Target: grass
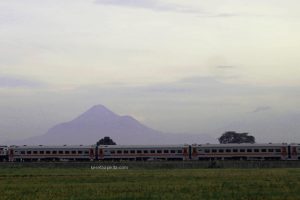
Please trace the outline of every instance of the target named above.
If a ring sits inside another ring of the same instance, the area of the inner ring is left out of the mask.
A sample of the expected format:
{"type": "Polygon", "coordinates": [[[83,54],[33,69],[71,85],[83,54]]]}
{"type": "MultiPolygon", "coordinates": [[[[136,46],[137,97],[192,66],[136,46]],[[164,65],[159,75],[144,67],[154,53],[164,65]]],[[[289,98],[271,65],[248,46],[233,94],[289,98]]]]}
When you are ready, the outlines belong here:
{"type": "Polygon", "coordinates": [[[300,199],[300,169],[207,169],[153,170],[93,170],[86,168],[77,169],[55,168],[5,168],[0,170],[0,200],[10,199],[15,200],[63,200],[68,199],[72,200],[115,199],[174,199],[236,199],[240,200],[245,199],[276,199],[280,200],[289,199],[293,200],[300,199]]]}

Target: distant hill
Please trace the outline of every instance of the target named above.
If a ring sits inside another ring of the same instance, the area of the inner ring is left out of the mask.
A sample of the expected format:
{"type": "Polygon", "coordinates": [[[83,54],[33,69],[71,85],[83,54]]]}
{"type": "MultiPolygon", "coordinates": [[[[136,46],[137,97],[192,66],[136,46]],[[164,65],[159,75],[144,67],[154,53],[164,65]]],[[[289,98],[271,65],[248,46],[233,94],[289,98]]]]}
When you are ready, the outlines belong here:
{"type": "Polygon", "coordinates": [[[37,145],[42,144],[46,145],[57,144],[57,145],[64,144],[95,144],[97,141],[105,136],[109,136],[118,144],[161,144],[204,143],[210,142],[211,143],[215,143],[218,141],[209,136],[205,135],[177,134],[167,134],[150,128],[142,124],[130,116],[120,116],[114,113],[102,105],[96,105],[91,108],[76,118],[68,122],[59,124],[49,129],[46,134],[40,136],[32,137],[24,140],[9,142],[12,144],[25,144],[30,145],[32,144],[37,145]]]}

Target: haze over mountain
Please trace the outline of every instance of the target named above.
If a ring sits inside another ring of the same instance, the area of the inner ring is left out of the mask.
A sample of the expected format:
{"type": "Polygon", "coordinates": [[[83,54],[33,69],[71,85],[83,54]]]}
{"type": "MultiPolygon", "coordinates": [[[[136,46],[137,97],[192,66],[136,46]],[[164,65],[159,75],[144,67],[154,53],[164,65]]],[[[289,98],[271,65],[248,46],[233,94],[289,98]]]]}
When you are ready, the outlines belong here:
{"type": "Polygon", "coordinates": [[[32,137],[24,140],[9,142],[12,144],[19,144],[36,145],[41,144],[48,145],[55,144],[59,145],[64,144],[95,144],[97,141],[105,136],[109,136],[118,144],[171,144],[194,143],[216,143],[215,139],[209,136],[205,135],[181,134],[167,134],[150,128],[142,124],[130,116],[120,116],[114,113],[102,105],[96,105],[91,108],[76,118],[68,122],[59,124],[49,129],[46,134],[40,136],[32,137]]]}

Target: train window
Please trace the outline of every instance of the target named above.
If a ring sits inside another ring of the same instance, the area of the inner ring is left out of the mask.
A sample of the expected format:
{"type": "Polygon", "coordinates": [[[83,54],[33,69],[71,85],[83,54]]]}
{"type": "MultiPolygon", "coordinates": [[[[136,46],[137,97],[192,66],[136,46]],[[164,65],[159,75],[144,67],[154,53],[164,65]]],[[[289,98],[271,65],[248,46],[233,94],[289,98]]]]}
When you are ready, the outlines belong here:
{"type": "Polygon", "coordinates": [[[266,149],[261,149],[261,152],[266,152],[266,149]]]}
{"type": "Polygon", "coordinates": [[[240,149],[240,152],[245,152],[245,149],[240,149]]]}
{"type": "Polygon", "coordinates": [[[252,149],[247,149],[247,152],[252,152],[252,149]]]}
{"type": "Polygon", "coordinates": [[[110,151],[111,154],[115,154],[115,151],[113,150],[110,151]]]}
{"type": "Polygon", "coordinates": [[[135,150],[130,150],[131,155],[132,154],[135,154],[135,150]]]}
{"type": "Polygon", "coordinates": [[[117,150],[118,155],[119,154],[122,154],[122,150],[117,150]]]}
{"type": "Polygon", "coordinates": [[[63,151],[60,151],[57,153],[62,154],[63,154],[63,151]]]}
{"type": "Polygon", "coordinates": [[[128,154],[130,152],[128,150],[124,150],[124,154],[128,154]]]}
{"type": "Polygon", "coordinates": [[[177,153],[182,153],[182,150],[177,150],[177,153]]]}
{"type": "Polygon", "coordinates": [[[192,151],[193,153],[197,153],[197,148],[193,148],[192,151]]]}
{"type": "Polygon", "coordinates": [[[157,153],[160,153],[158,154],[162,153],[162,150],[157,150],[157,153]]]}
{"type": "Polygon", "coordinates": [[[231,149],[226,149],[226,152],[231,152],[231,149]]]}
{"type": "Polygon", "coordinates": [[[52,151],[52,154],[57,154],[57,151],[52,151]]]}
{"type": "Polygon", "coordinates": [[[144,150],[144,153],[147,154],[148,152],[148,150],[144,150]]]}
{"type": "Polygon", "coordinates": [[[46,151],[46,154],[50,154],[50,151],[46,151]]]}
{"type": "Polygon", "coordinates": [[[224,149],[219,149],[219,153],[223,153],[224,151],[224,149]]]}
{"type": "Polygon", "coordinates": [[[89,154],[89,151],[84,151],[84,154],[89,154]]]}
{"type": "Polygon", "coordinates": [[[278,153],[281,152],[281,149],[276,149],[277,154],[278,153]]]}
{"type": "Polygon", "coordinates": [[[39,154],[44,154],[44,151],[39,151],[39,154]]]}
{"type": "Polygon", "coordinates": [[[31,154],[31,151],[27,151],[27,154],[31,154]]]}
{"type": "Polygon", "coordinates": [[[268,149],[268,152],[274,152],[274,149],[268,149]]]}
{"type": "Polygon", "coordinates": [[[171,150],[171,153],[175,153],[175,150],[171,150]]]}
{"type": "Polygon", "coordinates": [[[78,154],[82,154],[82,151],[78,151],[78,154]]]}
{"type": "Polygon", "coordinates": [[[21,154],[25,154],[25,151],[21,151],[21,154]]]}
{"type": "Polygon", "coordinates": [[[205,151],[204,149],[205,153],[210,153],[210,149],[205,149],[205,151]]]}
{"type": "Polygon", "coordinates": [[[218,151],[216,149],[212,149],[212,152],[215,153],[218,151]]]}
{"type": "Polygon", "coordinates": [[[169,150],[164,150],[164,153],[169,153],[169,150]]]}
{"type": "Polygon", "coordinates": [[[37,151],[33,151],[33,154],[38,154],[38,152],[37,151]]]}
{"type": "Polygon", "coordinates": [[[65,154],[69,154],[70,152],[69,151],[65,151],[65,154]]]}
{"type": "Polygon", "coordinates": [[[137,150],[137,153],[142,153],[142,151],[141,150],[137,150]]]}
{"type": "Polygon", "coordinates": [[[72,154],[76,154],[76,151],[72,151],[72,154]]]}
{"type": "Polygon", "coordinates": [[[259,149],[254,149],[254,152],[259,152],[259,149]]]}
{"type": "Polygon", "coordinates": [[[233,152],[238,152],[238,149],[233,149],[233,152]]]}
{"type": "Polygon", "coordinates": [[[152,150],[149,152],[154,153],[155,153],[155,150],[152,150]]]}

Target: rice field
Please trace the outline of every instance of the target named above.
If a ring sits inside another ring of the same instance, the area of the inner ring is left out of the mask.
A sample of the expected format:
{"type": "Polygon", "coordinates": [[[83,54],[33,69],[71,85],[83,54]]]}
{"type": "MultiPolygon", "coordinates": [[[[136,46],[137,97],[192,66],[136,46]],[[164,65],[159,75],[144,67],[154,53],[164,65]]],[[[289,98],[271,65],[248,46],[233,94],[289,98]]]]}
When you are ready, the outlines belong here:
{"type": "Polygon", "coordinates": [[[295,200],[300,199],[300,168],[292,169],[180,169],[146,170],[138,169],[134,170],[128,169],[101,169],[79,168],[75,169],[59,168],[4,168],[0,170],[0,199],[3,200],[70,200],[122,199],[120,200],[142,199],[206,199],[236,199],[241,200],[275,199],[282,200],[286,199],[295,200]]]}

